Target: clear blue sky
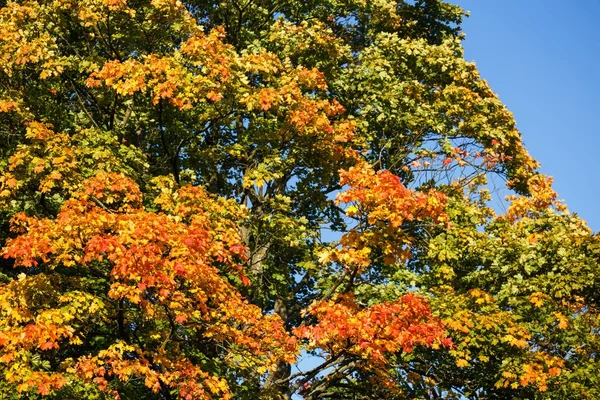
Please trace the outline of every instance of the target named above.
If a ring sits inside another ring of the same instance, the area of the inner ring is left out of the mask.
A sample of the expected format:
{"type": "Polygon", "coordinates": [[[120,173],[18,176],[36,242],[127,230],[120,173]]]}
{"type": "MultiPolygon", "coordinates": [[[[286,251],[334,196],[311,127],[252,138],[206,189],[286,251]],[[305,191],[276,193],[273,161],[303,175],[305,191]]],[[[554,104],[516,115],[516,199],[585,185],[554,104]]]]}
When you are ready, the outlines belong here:
{"type": "Polygon", "coordinates": [[[554,0],[454,0],[472,14],[462,25],[467,38],[464,44],[467,60],[475,61],[482,75],[514,114],[528,151],[542,164],[541,172],[554,177],[554,186],[561,198],[566,200],[570,210],[584,218],[595,232],[600,230],[600,32],[597,24],[600,13],[600,0],[558,1],[554,0]]]}

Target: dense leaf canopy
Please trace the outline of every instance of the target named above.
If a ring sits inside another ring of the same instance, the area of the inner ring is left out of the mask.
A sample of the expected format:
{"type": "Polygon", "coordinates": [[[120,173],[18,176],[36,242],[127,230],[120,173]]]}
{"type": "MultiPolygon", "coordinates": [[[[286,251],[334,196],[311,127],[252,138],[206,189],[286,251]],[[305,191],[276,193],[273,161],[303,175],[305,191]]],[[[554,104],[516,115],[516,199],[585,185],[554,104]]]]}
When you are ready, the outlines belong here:
{"type": "Polygon", "coordinates": [[[600,336],[598,268],[600,242],[581,219],[567,210],[522,144],[513,117],[463,54],[460,24],[465,11],[441,0],[222,0],[12,0],[0,2],[0,255],[0,393],[2,398],[171,399],[435,399],[600,399],[600,336]],[[506,181],[506,211],[499,213],[490,193],[498,179],[506,181]]]}

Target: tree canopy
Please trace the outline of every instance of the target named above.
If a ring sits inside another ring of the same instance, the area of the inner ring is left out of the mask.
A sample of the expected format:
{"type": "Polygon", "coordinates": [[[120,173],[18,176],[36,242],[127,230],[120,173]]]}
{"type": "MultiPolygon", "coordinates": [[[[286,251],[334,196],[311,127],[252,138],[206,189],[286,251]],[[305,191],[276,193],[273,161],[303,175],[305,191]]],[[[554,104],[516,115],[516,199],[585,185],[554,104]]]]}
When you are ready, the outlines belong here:
{"type": "Polygon", "coordinates": [[[578,216],[567,209],[524,147],[512,115],[462,53],[462,8],[439,0],[149,0],[0,0],[0,255],[0,392],[2,398],[171,399],[600,399],[599,240],[578,216]],[[498,179],[506,182],[507,209],[500,212],[490,193],[498,179]],[[298,369],[300,358],[310,358],[311,368],[298,369]]]}

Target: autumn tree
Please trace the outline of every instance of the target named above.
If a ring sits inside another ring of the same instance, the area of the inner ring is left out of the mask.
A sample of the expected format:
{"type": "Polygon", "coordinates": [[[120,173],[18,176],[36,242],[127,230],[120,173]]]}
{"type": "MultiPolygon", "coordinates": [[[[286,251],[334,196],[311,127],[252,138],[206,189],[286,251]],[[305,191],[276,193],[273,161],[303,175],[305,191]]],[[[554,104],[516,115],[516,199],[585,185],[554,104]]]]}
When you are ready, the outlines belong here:
{"type": "Polygon", "coordinates": [[[0,205],[2,266],[0,273],[0,392],[3,398],[227,399],[346,398],[596,399],[600,397],[598,377],[598,240],[578,217],[566,209],[523,146],[512,116],[462,53],[461,8],[438,0],[203,1],[187,0],[34,0],[0,2],[0,205]],[[507,213],[496,214],[487,183],[490,177],[504,178],[511,196],[507,213]],[[299,368],[300,358],[310,358],[310,368],[299,368]]]}

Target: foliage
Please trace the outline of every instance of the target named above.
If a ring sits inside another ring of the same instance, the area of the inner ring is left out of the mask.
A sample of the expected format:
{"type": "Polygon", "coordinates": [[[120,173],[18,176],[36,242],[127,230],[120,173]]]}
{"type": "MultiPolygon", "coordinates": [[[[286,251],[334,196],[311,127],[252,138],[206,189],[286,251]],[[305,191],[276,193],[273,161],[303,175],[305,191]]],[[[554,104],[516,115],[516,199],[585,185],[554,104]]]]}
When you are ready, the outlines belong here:
{"type": "Polygon", "coordinates": [[[0,218],[2,224],[0,288],[0,392],[3,398],[239,399],[322,398],[598,399],[598,288],[595,280],[600,250],[597,237],[558,200],[550,179],[537,172],[538,164],[526,151],[511,115],[470,62],[464,61],[460,25],[464,10],[440,0],[199,1],[193,0],[11,0],[0,3],[0,218]],[[506,213],[494,212],[487,177],[504,177],[511,195],[506,213]],[[313,367],[299,371],[299,359],[308,355],[313,367]]]}

